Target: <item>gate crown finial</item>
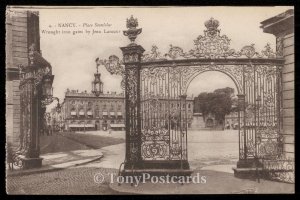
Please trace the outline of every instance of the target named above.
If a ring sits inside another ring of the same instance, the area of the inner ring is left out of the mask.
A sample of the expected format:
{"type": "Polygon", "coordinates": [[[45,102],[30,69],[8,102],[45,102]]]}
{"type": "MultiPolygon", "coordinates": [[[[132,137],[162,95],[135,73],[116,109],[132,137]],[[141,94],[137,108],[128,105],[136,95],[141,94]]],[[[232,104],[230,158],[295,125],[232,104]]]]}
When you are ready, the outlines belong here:
{"type": "Polygon", "coordinates": [[[208,36],[212,37],[216,35],[216,34],[221,31],[218,29],[219,25],[219,21],[214,19],[214,18],[211,17],[210,20],[206,21],[204,24],[207,29],[208,30],[204,31],[208,33],[208,36]]]}
{"type": "Polygon", "coordinates": [[[217,30],[217,29],[219,26],[219,21],[214,19],[214,18],[211,17],[210,20],[206,21],[205,23],[205,27],[209,30],[217,30]]]}

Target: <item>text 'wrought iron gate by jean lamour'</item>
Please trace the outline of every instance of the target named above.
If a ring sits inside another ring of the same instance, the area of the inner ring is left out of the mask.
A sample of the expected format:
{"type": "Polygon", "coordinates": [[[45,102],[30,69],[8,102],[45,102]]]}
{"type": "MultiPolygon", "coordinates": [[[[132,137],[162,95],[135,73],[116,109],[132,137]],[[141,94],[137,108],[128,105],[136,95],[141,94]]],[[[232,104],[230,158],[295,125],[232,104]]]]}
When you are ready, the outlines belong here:
{"type": "Polygon", "coordinates": [[[110,56],[108,60],[100,61],[110,73],[123,75],[122,85],[126,93],[126,148],[125,169],[178,169],[189,170],[187,150],[188,145],[187,140],[188,135],[187,126],[187,90],[191,81],[200,74],[207,71],[219,71],[229,76],[237,87],[239,106],[239,158],[238,167],[248,167],[262,165],[265,160],[276,160],[282,156],[282,133],[281,112],[282,108],[281,75],[281,69],[284,62],[280,48],[281,43],[277,41],[275,53],[268,43],[259,54],[255,49],[254,45],[245,46],[240,50],[235,50],[230,47],[230,39],[225,35],[220,35],[219,21],[212,18],[205,22],[204,34],[197,37],[194,41],[194,48],[185,53],[182,48],[170,45],[169,51],[162,55],[154,45],[149,53],[143,54],[144,50],[140,45],[135,44],[134,40],[143,29],[137,29],[138,24],[136,19],[132,17],[126,21],[128,30],[124,31],[124,35],[128,36],[131,42],[128,46],[121,48],[124,58],[122,62],[117,56],[110,56]]]}

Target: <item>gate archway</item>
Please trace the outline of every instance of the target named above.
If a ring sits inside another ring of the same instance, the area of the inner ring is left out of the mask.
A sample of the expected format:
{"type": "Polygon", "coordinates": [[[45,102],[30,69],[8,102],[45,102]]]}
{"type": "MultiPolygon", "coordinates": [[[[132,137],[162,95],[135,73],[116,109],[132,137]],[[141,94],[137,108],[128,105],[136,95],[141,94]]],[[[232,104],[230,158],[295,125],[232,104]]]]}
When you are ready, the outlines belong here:
{"type": "Polygon", "coordinates": [[[185,53],[182,48],[171,45],[169,51],[163,55],[159,52],[157,46],[152,47],[151,52],[143,55],[144,50],[141,46],[134,43],[135,38],[141,33],[142,29],[137,29],[138,24],[136,19],[132,17],[126,21],[128,30],[124,31],[124,35],[128,36],[131,42],[127,47],[121,47],[124,57],[122,62],[117,56],[110,56],[108,60],[99,60],[99,64],[104,64],[107,70],[113,74],[119,74],[123,76],[122,86],[125,90],[126,110],[126,155],[123,173],[146,172],[190,173],[187,151],[187,121],[186,111],[187,99],[186,92],[189,84],[195,76],[206,71],[217,71],[227,74],[234,82],[238,88],[239,110],[239,160],[237,164],[237,168],[257,167],[263,165],[263,158],[279,158],[282,154],[281,104],[281,70],[284,60],[275,53],[268,44],[260,54],[256,51],[253,44],[245,47],[238,51],[230,48],[230,39],[225,35],[220,35],[219,22],[212,18],[205,22],[204,34],[199,36],[194,41],[194,48],[185,53]],[[172,103],[177,106],[172,107],[172,103]]]}

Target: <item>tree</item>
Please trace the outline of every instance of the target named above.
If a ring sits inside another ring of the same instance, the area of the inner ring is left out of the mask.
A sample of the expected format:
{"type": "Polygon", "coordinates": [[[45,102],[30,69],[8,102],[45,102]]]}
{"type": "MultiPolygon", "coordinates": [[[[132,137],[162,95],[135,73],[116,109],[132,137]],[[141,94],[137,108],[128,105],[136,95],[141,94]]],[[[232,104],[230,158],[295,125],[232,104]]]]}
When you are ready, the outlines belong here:
{"type": "Polygon", "coordinates": [[[232,105],[236,103],[234,99],[234,89],[229,87],[225,87],[227,88],[223,88],[217,89],[211,93],[203,92],[198,95],[199,96],[194,99],[194,112],[201,112],[205,118],[207,114],[211,113],[215,115],[216,120],[221,121],[223,122],[225,118],[225,115],[229,114],[232,110],[232,105]]]}
{"type": "Polygon", "coordinates": [[[234,89],[229,87],[224,88],[218,89],[217,89],[213,92],[219,94],[224,94],[230,97],[231,98],[235,97],[234,96],[234,89]]]}

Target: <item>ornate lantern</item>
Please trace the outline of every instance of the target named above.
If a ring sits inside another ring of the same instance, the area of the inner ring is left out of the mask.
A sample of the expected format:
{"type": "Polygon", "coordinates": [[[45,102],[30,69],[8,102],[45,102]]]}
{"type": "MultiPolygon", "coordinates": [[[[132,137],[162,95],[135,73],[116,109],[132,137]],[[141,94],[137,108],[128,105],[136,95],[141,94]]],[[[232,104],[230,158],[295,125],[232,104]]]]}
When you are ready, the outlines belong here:
{"type": "Polygon", "coordinates": [[[43,98],[48,98],[46,99],[52,98],[53,94],[53,90],[52,85],[54,77],[54,75],[46,75],[43,80],[42,87],[42,94],[43,98]]]}
{"type": "Polygon", "coordinates": [[[59,102],[58,101],[56,108],[56,112],[59,113],[61,112],[61,106],[59,102]]]}
{"type": "Polygon", "coordinates": [[[101,74],[97,72],[99,71],[98,70],[99,64],[97,63],[97,59],[96,61],[97,65],[96,66],[97,71],[94,75],[94,77],[95,77],[93,82],[92,83],[92,93],[96,95],[97,97],[101,94],[103,94],[103,83],[100,78],[101,74]]]}

